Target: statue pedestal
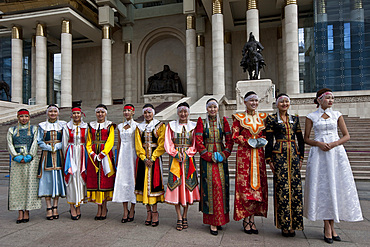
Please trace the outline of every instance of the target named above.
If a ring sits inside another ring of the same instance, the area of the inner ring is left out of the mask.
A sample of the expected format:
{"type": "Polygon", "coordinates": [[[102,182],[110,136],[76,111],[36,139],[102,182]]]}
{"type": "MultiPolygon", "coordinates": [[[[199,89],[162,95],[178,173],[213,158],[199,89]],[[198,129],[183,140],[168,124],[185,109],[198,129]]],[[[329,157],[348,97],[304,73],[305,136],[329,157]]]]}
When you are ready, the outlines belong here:
{"type": "Polygon", "coordinates": [[[246,93],[250,91],[254,91],[259,97],[259,102],[258,111],[260,112],[273,113],[273,103],[275,100],[275,86],[270,79],[260,79],[258,80],[252,80],[238,81],[236,85],[236,94],[237,112],[244,112],[246,108],[244,101],[244,97],[246,93]]]}
{"type": "Polygon", "coordinates": [[[164,94],[147,94],[142,96],[143,100],[144,98],[144,103],[155,103],[172,102],[176,102],[186,96],[182,95],[184,94],[174,93],[166,93],[164,94]]]}

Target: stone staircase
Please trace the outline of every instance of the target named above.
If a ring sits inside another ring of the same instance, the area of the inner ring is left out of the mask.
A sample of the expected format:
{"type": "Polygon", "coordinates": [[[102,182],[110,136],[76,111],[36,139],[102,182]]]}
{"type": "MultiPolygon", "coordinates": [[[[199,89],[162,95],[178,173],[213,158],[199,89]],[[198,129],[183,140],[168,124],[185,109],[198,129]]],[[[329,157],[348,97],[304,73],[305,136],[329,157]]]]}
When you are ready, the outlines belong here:
{"type": "MultiPolygon", "coordinates": [[[[370,181],[370,119],[363,119],[344,116],[351,138],[345,145],[355,179],[365,181],[370,181]]],[[[9,156],[6,145],[6,135],[8,127],[15,125],[16,120],[0,124],[0,175],[3,176],[9,174],[9,156]]],[[[123,118],[122,111],[123,105],[114,105],[108,107],[108,116],[107,118],[117,124],[121,123],[123,118]]],[[[234,179],[236,170],[235,166],[236,162],[236,153],[237,145],[234,145],[234,150],[228,160],[229,164],[230,177],[234,179]]],[[[95,120],[94,108],[83,108],[86,115],[85,122],[89,122],[95,120]]],[[[163,156],[163,166],[164,176],[167,176],[169,168],[169,157],[166,152],[163,156]]],[[[32,116],[31,123],[34,124],[45,121],[45,114],[32,116]]],[[[70,119],[70,109],[61,109],[60,114],[60,119],[66,120],[70,119]]],[[[302,177],[305,178],[306,163],[310,146],[306,145],[305,152],[305,158],[302,170],[302,177]]],[[[141,116],[141,110],[144,103],[135,104],[136,109],[136,114],[135,119],[141,116]]],[[[157,113],[161,110],[164,109],[163,105],[155,105],[157,113]]],[[[199,154],[197,152],[195,158],[198,170],[199,168],[199,154]]],[[[300,118],[302,128],[304,131],[304,125],[305,117],[300,118]]],[[[271,169],[267,168],[268,177],[272,177],[271,169]]],[[[230,124],[231,126],[231,118],[229,118],[230,124]]],[[[117,131],[116,133],[116,141],[117,139],[117,131]]],[[[313,138],[313,132],[311,134],[313,138]]]]}

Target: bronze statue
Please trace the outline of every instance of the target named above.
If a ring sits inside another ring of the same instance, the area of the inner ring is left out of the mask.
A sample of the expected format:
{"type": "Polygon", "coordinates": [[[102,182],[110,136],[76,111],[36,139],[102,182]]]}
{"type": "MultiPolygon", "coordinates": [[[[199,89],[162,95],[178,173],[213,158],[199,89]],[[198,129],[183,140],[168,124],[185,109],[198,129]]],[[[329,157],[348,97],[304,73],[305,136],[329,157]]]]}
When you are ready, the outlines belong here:
{"type": "Polygon", "coordinates": [[[251,31],[249,36],[249,40],[248,41],[244,46],[242,51],[242,55],[243,57],[240,63],[240,66],[242,66],[244,72],[248,71],[250,80],[254,80],[258,79],[259,73],[262,68],[266,65],[264,61],[264,59],[261,53],[264,48],[260,42],[256,41],[254,36],[251,31]]]}
{"type": "Polygon", "coordinates": [[[5,93],[7,97],[8,102],[9,101],[11,101],[10,88],[10,86],[4,81],[3,76],[2,74],[2,80],[0,82],[0,93],[3,89],[5,93]]]}
{"type": "Polygon", "coordinates": [[[184,92],[178,73],[171,71],[169,65],[164,65],[164,69],[160,72],[153,75],[148,78],[149,86],[148,84],[147,94],[152,94],[173,93],[177,93],[184,94],[184,92]]]}

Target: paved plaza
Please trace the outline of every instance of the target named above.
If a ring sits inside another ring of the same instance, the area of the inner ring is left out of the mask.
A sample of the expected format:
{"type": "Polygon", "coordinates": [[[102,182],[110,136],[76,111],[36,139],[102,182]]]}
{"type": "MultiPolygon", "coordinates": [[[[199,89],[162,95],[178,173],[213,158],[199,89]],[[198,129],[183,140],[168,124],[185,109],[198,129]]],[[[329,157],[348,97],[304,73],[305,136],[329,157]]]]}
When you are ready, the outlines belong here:
{"type": "MultiPolygon", "coordinates": [[[[209,227],[202,224],[202,214],[198,210],[198,203],[190,207],[188,216],[189,228],[180,232],[175,229],[176,217],[174,206],[163,203],[158,206],[160,221],[159,227],[145,226],[146,208],[141,204],[137,204],[134,222],[122,224],[120,221],[122,216],[122,204],[109,202],[108,206],[109,210],[107,219],[103,221],[94,221],[97,208],[95,204],[91,203],[81,206],[82,218],[77,221],[72,221],[69,214],[69,207],[65,199],[61,199],[59,205],[60,219],[51,221],[45,219],[46,214],[44,200],[42,209],[30,212],[30,222],[17,224],[15,222],[19,212],[7,210],[8,179],[2,174],[0,180],[0,246],[140,246],[293,246],[297,247],[304,246],[328,246],[323,240],[323,221],[311,222],[305,219],[305,231],[297,231],[296,238],[286,238],[281,236],[281,232],[274,227],[273,220],[272,180],[269,181],[269,210],[267,218],[256,217],[256,224],[259,230],[259,235],[246,235],[242,229],[242,222],[236,222],[232,220],[233,210],[233,195],[230,200],[231,211],[230,215],[231,221],[217,236],[212,236],[209,232],[209,227]]],[[[370,246],[369,236],[370,232],[370,182],[357,182],[357,186],[363,211],[364,221],[356,223],[343,222],[336,225],[338,234],[342,237],[342,242],[334,242],[333,246],[370,246]]]]}

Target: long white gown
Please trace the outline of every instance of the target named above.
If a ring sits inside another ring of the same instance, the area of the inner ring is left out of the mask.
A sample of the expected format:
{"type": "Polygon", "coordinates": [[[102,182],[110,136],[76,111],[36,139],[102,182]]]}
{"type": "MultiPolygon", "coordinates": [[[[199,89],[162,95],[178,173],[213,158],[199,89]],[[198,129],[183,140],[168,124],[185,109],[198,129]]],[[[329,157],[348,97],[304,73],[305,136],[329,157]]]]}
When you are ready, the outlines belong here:
{"type": "Polygon", "coordinates": [[[118,128],[121,140],[120,149],[118,158],[117,167],[116,177],[113,195],[113,202],[127,202],[136,203],[136,196],[134,192],[135,188],[135,166],[137,157],[136,153],[135,144],[135,131],[138,123],[133,120],[123,122],[116,127],[118,128]],[[127,125],[131,126],[127,129],[123,129],[127,125]]]}
{"type": "Polygon", "coordinates": [[[83,175],[86,178],[87,153],[86,148],[86,144],[88,125],[82,121],[79,125],[75,125],[72,120],[63,127],[63,139],[62,143],[63,147],[63,151],[65,159],[65,166],[64,171],[65,177],[69,181],[65,181],[66,187],[67,199],[67,203],[72,205],[79,206],[87,202],[87,193],[86,184],[84,180],[83,175]],[[65,176],[69,173],[69,178],[65,176]]]}
{"type": "MultiPolygon", "coordinates": [[[[361,209],[355,183],[349,161],[343,145],[340,145],[328,151],[322,151],[319,147],[315,146],[311,147],[307,163],[307,167],[305,183],[304,204],[304,216],[312,221],[321,220],[333,220],[338,223],[340,220],[347,221],[359,221],[363,220],[361,209]]],[[[329,143],[340,139],[338,134],[337,123],[339,118],[342,114],[337,111],[333,111],[330,107],[324,111],[321,107],[316,111],[311,113],[306,117],[313,121],[313,128],[315,136],[314,140],[329,143]],[[321,118],[325,112],[329,117],[328,119],[321,118]]]]}

